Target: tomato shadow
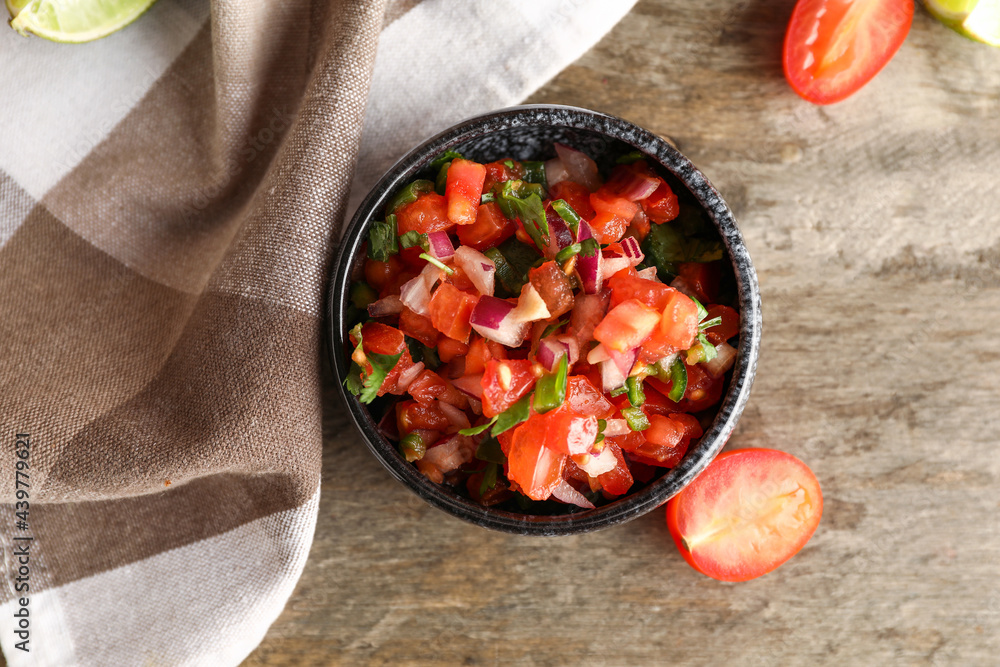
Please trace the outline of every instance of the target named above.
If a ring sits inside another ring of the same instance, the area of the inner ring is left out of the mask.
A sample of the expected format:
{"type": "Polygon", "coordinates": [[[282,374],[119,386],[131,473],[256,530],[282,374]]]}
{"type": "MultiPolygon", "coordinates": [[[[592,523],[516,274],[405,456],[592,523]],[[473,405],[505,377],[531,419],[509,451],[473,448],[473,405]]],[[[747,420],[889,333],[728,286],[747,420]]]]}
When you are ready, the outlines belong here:
{"type": "Polygon", "coordinates": [[[773,84],[784,80],[782,65],[782,51],[785,32],[793,9],[796,4],[795,0],[743,0],[735,4],[717,19],[712,34],[712,47],[726,54],[726,60],[744,76],[748,75],[762,83],[773,84]]]}

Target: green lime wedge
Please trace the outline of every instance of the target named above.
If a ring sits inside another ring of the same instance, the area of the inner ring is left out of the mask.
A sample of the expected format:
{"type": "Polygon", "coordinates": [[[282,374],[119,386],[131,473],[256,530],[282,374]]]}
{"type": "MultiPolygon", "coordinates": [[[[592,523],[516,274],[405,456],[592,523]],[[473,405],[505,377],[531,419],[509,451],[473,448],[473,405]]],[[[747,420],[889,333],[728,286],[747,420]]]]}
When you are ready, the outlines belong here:
{"type": "Polygon", "coordinates": [[[965,19],[962,26],[970,37],[993,46],[1000,46],[1000,0],[980,0],[965,19]]]}
{"type": "Polygon", "coordinates": [[[995,46],[1000,46],[1000,0],[924,0],[924,4],[932,15],[949,27],[974,40],[995,46]]]}
{"type": "Polygon", "coordinates": [[[22,35],[33,34],[55,42],[74,43],[89,42],[106,36],[124,27],[136,19],[153,4],[156,0],[4,0],[12,17],[11,26],[22,35]]]}

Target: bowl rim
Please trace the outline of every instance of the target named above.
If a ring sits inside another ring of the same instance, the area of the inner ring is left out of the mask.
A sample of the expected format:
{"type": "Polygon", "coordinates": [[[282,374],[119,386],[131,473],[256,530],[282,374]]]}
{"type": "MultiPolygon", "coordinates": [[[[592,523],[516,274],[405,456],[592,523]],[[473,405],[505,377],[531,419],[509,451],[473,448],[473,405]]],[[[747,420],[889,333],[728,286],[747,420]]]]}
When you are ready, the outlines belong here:
{"type": "Polygon", "coordinates": [[[759,357],[762,325],[760,294],[756,272],[732,211],[708,179],[680,152],[661,137],[617,116],[578,107],[543,104],[514,106],[470,117],[419,143],[396,162],[369,191],[342,233],[327,296],[327,329],[330,358],[339,393],[365,443],[390,474],[429,504],[461,519],[491,529],[523,535],[567,535],[591,531],[628,521],[660,507],[697,477],[725,446],[749,399],[759,357]],[[679,180],[705,210],[724,243],[735,274],[741,318],[739,344],[731,380],[714,419],[695,447],[690,448],[680,464],[652,483],[607,505],[566,515],[525,515],[481,506],[426,478],[400,456],[394,446],[381,434],[368,411],[342,384],[349,368],[343,352],[346,334],[346,303],[354,260],[366,237],[366,226],[397,189],[412,180],[436,155],[484,133],[526,127],[551,125],[603,135],[640,150],[679,180]]]}

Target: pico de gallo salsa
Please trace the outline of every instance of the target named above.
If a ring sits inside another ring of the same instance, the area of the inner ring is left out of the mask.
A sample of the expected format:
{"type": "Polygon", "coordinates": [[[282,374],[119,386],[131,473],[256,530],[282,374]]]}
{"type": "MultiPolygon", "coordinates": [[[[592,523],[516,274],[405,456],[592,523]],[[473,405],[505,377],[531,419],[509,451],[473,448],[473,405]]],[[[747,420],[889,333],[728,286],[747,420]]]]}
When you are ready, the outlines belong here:
{"type": "Polygon", "coordinates": [[[711,417],[736,356],[734,339],[740,330],[731,275],[723,270],[723,246],[698,205],[680,198],[640,153],[621,155],[603,179],[595,160],[574,148],[555,143],[555,157],[544,162],[503,159],[482,165],[450,150],[431,163],[427,178],[413,181],[388,200],[384,220],[370,224],[363,278],[352,283],[349,305],[351,368],[344,385],[364,403],[378,401],[386,409],[379,428],[397,443],[400,454],[431,481],[448,484],[485,506],[513,501],[522,509],[545,499],[586,508],[618,498],[678,464],[711,417]]]}

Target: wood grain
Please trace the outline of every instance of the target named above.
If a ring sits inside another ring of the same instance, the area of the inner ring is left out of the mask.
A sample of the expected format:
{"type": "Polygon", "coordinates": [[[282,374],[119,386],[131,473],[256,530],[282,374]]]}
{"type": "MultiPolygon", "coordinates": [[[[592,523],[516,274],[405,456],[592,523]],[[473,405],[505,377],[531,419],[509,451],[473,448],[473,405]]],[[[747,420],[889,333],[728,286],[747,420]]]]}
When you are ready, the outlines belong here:
{"type": "Polygon", "coordinates": [[[750,404],[729,446],[781,448],[807,461],[822,481],[827,510],[816,536],[798,556],[771,575],[740,585],[719,584],[692,571],[675,552],[659,511],[602,533],[559,539],[529,539],[490,533],[450,518],[413,497],[383,471],[350,428],[328,379],[322,501],[313,551],[293,598],[246,665],[632,665],[995,664],[1000,650],[1000,461],[996,453],[1000,424],[1000,188],[1000,51],[962,39],[918,10],[911,34],[898,55],[873,83],[845,103],[820,109],[792,94],[781,75],[780,46],[792,0],[721,1],[643,0],[599,45],[528,100],[580,105],[617,114],[673,139],[718,187],[737,213],[760,275],[765,325],[760,369],[750,404]]]}

